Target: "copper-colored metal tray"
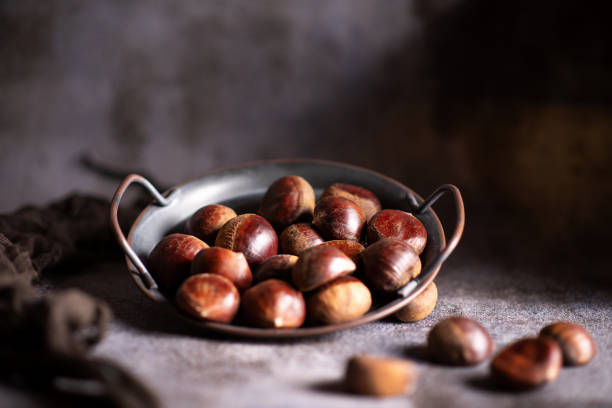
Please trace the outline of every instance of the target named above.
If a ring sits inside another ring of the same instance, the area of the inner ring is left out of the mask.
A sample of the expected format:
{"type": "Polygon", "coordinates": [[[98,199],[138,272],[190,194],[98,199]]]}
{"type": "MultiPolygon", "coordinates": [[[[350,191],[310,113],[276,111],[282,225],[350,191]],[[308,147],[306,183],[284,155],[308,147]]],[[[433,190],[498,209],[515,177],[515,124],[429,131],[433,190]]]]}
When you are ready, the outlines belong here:
{"type": "Polygon", "coordinates": [[[391,178],[363,168],[329,161],[292,159],[254,162],[210,172],[199,178],[176,186],[162,194],[144,177],[134,174],[127,176],[117,189],[111,204],[111,221],[118,241],[125,253],[128,269],[138,288],[154,301],[164,302],[175,309],[176,313],[196,326],[230,335],[257,338],[303,337],[323,334],[354,327],[378,320],[393,313],[407,304],[424,289],[437,275],[442,264],[454,250],[460,239],[464,228],[464,208],[461,195],[457,187],[447,184],[438,188],[425,200],[409,188],[391,178]],[[374,305],[370,311],[359,319],[339,324],[320,326],[305,326],[293,329],[266,329],[198,320],[180,312],[158,289],[156,282],[147,269],[146,260],[150,252],[159,240],[168,233],[182,231],[186,219],[201,206],[214,203],[223,203],[235,209],[237,213],[254,212],[269,185],[277,179],[287,175],[300,175],[310,182],[318,196],[326,186],[338,182],[360,185],[374,192],[379,196],[384,208],[394,208],[412,212],[424,225],[428,234],[428,243],[421,257],[423,266],[421,274],[398,291],[395,298],[383,304],[374,305]],[[153,202],[144,209],[133,224],[126,239],[118,223],[118,208],[123,195],[133,182],[142,185],[154,198],[153,202]],[[430,207],[446,192],[451,193],[456,207],[456,224],[447,245],[443,228],[437,216],[430,207]]]}

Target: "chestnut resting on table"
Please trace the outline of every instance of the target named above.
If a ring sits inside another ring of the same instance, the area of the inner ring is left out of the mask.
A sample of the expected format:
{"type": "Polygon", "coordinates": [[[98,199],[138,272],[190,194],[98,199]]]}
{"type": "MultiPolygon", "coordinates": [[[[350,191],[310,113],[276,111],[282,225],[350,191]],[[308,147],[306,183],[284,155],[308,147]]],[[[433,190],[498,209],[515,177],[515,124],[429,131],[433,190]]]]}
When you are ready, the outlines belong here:
{"type": "MultiPolygon", "coordinates": [[[[207,204],[188,216],[185,226],[187,234],[172,234],[163,238],[150,254],[148,262],[153,276],[166,296],[171,297],[182,311],[199,319],[227,323],[234,322],[262,328],[295,328],[305,324],[338,324],[356,319],[367,313],[378,296],[388,296],[418,276],[421,270],[420,254],[426,246],[427,234],[423,224],[410,213],[393,209],[384,209],[376,195],[363,187],[340,183],[328,186],[318,200],[310,183],[298,175],[289,175],[276,180],[266,191],[256,213],[237,214],[233,209],[222,204],[207,204]]],[[[399,320],[412,321],[424,318],[433,310],[437,297],[426,293],[427,304],[409,317],[407,311],[397,314],[399,320]]]]}

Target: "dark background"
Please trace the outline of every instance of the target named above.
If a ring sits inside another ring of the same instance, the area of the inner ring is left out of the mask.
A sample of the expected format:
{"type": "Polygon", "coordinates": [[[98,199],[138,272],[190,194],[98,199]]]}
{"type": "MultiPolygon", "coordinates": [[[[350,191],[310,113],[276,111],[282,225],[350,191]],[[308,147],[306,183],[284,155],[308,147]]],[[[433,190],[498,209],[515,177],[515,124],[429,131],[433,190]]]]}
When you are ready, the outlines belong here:
{"type": "Polygon", "coordinates": [[[4,1],[0,5],[0,210],[5,212],[27,203],[42,204],[76,190],[110,197],[119,181],[100,170],[144,172],[164,187],[198,176],[210,169],[254,160],[285,157],[325,158],[360,165],[392,176],[425,196],[443,182],[460,186],[466,199],[467,223],[464,250],[518,262],[572,262],[575,275],[611,279],[606,251],[612,208],[612,137],[612,60],[610,15],[604,2],[550,1],[350,1],[177,2],[163,1],[4,1]]]}

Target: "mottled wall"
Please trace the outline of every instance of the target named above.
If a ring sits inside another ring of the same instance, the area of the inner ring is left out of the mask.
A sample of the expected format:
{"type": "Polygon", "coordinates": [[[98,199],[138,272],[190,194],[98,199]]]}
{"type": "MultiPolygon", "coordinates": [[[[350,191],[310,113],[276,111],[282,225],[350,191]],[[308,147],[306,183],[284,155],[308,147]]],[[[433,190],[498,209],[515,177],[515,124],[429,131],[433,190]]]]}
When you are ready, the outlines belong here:
{"type": "Polygon", "coordinates": [[[92,176],[80,173],[76,158],[85,151],[97,160],[122,169],[142,169],[169,185],[212,168],[256,159],[291,156],[322,156],[363,163],[364,153],[343,129],[321,128],[323,118],[367,96],[367,90],[378,78],[376,68],[390,51],[395,51],[418,25],[405,1],[390,1],[383,9],[374,2],[331,1],[326,3],[273,1],[261,2],[176,2],[70,1],[45,3],[13,1],[4,6],[2,30],[2,139],[19,140],[20,144],[3,150],[2,172],[13,174],[16,180],[2,179],[3,208],[48,195],[60,195],[72,187],[87,188],[92,176]],[[43,192],[14,191],[18,197],[6,197],[14,182],[37,184],[43,192]],[[15,169],[15,161],[23,163],[15,169]]]}
{"type": "Polygon", "coordinates": [[[587,246],[607,230],[605,222],[612,214],[608,201],[612,196],[612,126],[611,31],[604,2],[552,2],[462,0],[314,1],[51,1],[5,0],[0,5],[0,210],[6,211],[26,202],[40,203],[77,189],[110,197],[117,184],[83,166],[82,157],[121,171],[141,171],[153,176],[161,184],[170,185],[217,167],[259,159],[283,157],[314,157],[343,161],[368,167],[396,177],[424,195],[446,181],[462,186],[468,203],[468,217],[486,213],[492,226],[499,218],[516,231],[514,237],[537,236],[550,247],[572,250],[577,242],[587,246]]]}

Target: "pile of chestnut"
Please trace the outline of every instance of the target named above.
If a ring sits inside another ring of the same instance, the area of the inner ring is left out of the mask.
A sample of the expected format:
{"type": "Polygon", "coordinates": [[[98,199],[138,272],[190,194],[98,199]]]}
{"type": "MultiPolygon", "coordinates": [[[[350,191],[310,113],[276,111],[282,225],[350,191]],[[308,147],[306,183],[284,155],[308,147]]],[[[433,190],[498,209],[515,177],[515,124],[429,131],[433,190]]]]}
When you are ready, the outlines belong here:
{"type": "MultiPolygon", "coordinates": [[[[311,184],[302,177],[291,175],[279,179],[270,185],[261,201],[258,213],[236,214],[232,208],[219,204],[207,205],[196,211],[186,222],[186,234],[177,233],[166,236],[155,247],[148,258],[148,266],[161,291],[187,313],[203,320],[230,323],[238,314],[245,325],[266,328],[296,328],[308,321],[312,324],[334,324],[353,320],[368,312],[372,304],[372,296],[394,293],[422,272],[420,256],[427,244],[427,232],[422,223],[410,213],[393,209],[383,209],[379,200],[373,192],[359,186],[337,183],[326,188],[317,201],[311,184]]],[[[396,315],[402,320],[414,320],[414,309],[396,315]]],[[[432,302],[426,315],[435,307],[437,291],[432,302]]],[[[428,298],[432,297],[430,288],[428,298]]]]}
{"type": "MultiPolygon", "coordinates": [[[[585,328],[575,323],[564,321],[558,321],[544,327],[537,337],[523,338],[504,347],[490,362],[491,381],[502,389],[517,390],[533,389],[558,379],[562,366],[578,366],[587,364],[596,356],[597,348],[591,335],[585,328]]],[[[487,360],[493,353],[495,346],[487,330],[476,321],[464,316],[452,316],[441,320],[428,332],[426,350],[430,359],[442,365],[461,366],[475,366],[487,360]]],[[[354,393],[380,397],[409,394],[415,391],[418,374],[417,364],[402,358],[393,358],[368,355],[356,355],[347,361],[344,382],[347,390],[354,393]]]]}

